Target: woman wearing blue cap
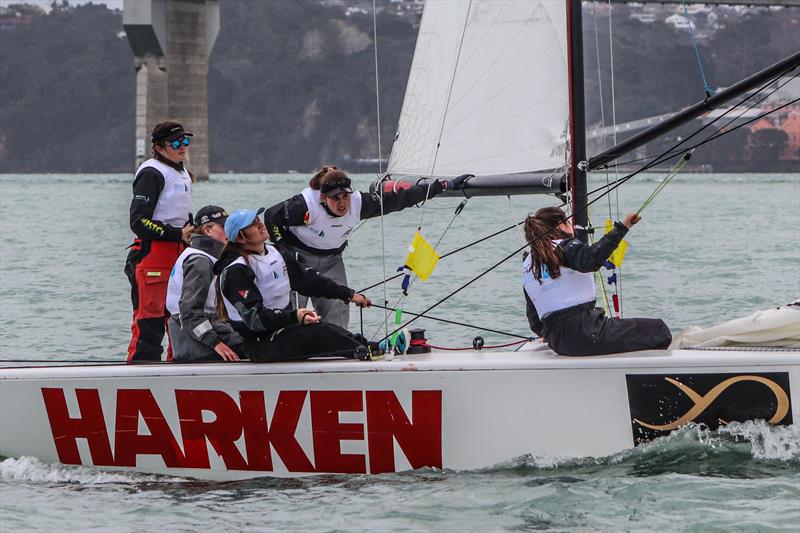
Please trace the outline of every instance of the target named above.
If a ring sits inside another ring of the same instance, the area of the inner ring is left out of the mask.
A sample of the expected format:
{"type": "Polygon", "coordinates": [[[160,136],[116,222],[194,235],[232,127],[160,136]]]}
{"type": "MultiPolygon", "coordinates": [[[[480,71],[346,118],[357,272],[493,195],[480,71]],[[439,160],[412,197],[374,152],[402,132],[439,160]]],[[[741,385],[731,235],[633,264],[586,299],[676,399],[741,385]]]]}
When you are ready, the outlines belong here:
{"type": "MultiPolygon", "coordinates": [[[[427,185],[405,185],[386,190],[382,194],[353,191],[350,178],[341,170],[334,166],[325,166],[312,177],[307,188],[297,195],[268,209],[264,217],[272,241],[298,254],[305,264],[312,266],[322,274],[342,284],[347,285],[347,277],[342,255],[349,237],[360,221],[401,210],[415,205],[448,189],[460,189],[470,175],[465,175],[449,180],[436,180],[427,185]]],[[[297,305],[304,306],[311,295],[314,307],[323,317],[324,321],[347,329],[349,322],[349,310],[342,301],[319,298],[301,291],[297,305]]]]}
{"type": "Polygon", "coordinates": [[[309,295],[336,299],[363,307],[372,305],[369,299],[351,289],[317,273],[313,268],[301,266],[291,253],[266,244],[268,237],[267,231],[259,216],[264,208],[257,210],[239,210],[231,214],[225,222],[225,231],[228,242],[213,270],[217,275],[218,313],[227,318],[244,339],[243,353],[253,361],[262,362],[301,359],[317,356],[353,356],[355,349],[369,345],[363,337],[331,324],[320,324],[321,317],[311,309],[291,307],[289,294],[292,289],[309,295]]]}

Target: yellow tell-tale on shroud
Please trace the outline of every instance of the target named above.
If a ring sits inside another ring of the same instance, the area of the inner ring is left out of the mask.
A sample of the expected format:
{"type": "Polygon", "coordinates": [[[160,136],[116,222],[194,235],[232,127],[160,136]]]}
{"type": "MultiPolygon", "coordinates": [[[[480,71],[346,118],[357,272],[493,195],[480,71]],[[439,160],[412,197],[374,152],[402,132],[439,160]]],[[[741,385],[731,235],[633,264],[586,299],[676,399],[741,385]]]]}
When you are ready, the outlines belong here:
{"type": "MultiPolygon", "coordinates": [[[[609,261],[615,265],[616,267],[620,267],[622,265],[625,255],[628,246],[626,241],[622,240],[619,245],[614,251],[609,258],[609,261]]],[[[605,223],[605,234],[609,233],[613,227],[613,220],[607,219],[605,223]]]]}
{"type": "Polygon", "coordinates": [[[408,250],[409,251],[404,264],[423,281],[428,279],[439,259],[439,255],[435,250],[424,238],[417,230],[414,235],[412,242],[408,250]]]}

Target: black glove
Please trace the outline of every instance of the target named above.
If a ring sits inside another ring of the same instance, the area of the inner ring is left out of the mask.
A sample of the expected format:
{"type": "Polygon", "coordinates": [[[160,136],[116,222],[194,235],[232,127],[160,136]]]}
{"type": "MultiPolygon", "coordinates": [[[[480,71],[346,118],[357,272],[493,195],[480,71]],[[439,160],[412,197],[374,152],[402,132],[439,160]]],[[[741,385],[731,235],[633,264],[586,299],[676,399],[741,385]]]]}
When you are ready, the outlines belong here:
{"type": "Polygon", "coordinates": [[[475,177],[471,174],[464,174],[452,179],[447,181],[447,190],[460,190],[464,188],[464,184],[468,178],[475,177]]]}

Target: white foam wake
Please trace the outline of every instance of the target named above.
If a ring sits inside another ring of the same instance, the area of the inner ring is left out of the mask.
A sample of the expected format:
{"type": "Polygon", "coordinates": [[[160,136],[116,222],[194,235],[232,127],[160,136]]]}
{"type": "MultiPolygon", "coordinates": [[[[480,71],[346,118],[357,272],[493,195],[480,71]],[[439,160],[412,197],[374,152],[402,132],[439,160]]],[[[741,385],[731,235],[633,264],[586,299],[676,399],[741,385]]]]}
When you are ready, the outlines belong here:
{"type": "Polygon", "coordinates": [[[25,481],[41,483],[110,484],[130,484],[148,482],[180,482],[184,479],[143,474],[134,472],[106,472],[89,467],[71,466],[43,463],[38,458],[24,456],[19,458],[8,458],[0,462],[0,479],[7,481],[25,481]]]}
{"type": "Polygon", "coordinates": [[[763,421],[748,421],[743,423],[737,422],[732,422],[725,426],[721,426],[717,432],[721,435],[727,435],[737,440],[742,439],[751,444],[753,458],[762,459],[787,461],[800,458],[800,424],[794,424],[787,426],[772,426],[763,421]]]}

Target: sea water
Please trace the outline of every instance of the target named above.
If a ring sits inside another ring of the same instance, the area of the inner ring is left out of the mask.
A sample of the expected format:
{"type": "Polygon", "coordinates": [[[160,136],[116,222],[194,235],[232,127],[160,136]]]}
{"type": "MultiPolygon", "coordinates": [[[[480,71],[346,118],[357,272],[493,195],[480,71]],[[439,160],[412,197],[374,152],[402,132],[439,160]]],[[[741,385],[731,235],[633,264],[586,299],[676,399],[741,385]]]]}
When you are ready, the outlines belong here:
{"type": "MultiPolygon", "coordinates": [[[[712,432],[700,427],[685,428],[664,439],[608,457],[565,460],[555,457],[521,457],[488,469],[466,472],[428,470],[379,476],[327,476],[284,480],[266,479],[220,483],[48,465],[29,457],[0,459],[0,530],[150,530],[247,529],[321,531],[498,531],[513,530],[586,531],[767,531],[800,529],[800,425],[777,428],[750,421],[712,432]]],[[[127,222],[131,192],[129,175],[0,175],[0,360],[87,361],[124,360],[131,315],[129,286],[122,270],[131,235],[127,222]]],[[[643,213],[643,221],[628,234],[629,249],[618,277],[624,315],[661,317],[675,333],[690,325],[708,326],[800,298],[800,179],[797,175],[685,174],[676,178],[643,213]]],[[[520,278],[521,255],[512,253],[525,243],[519,227],[441,260],[428,282],[415,281],[404,299],[397,279],[367,292],[373,301],[413,312],[424,311],[452,292],[461,289],[426,314],[465,324],[458,326],[421,318],[411,325],[425,328],[431,345],[465,348],[478,335],[490,346],[515,340],[474,326],[528,336],[520,278]]],[[[350,286],[360,290],[390,276],[402,265],[416,227],[444,254],[523,220],[530,211],[562,202],[549,196],[474,198],[455,216],[460,199],[440,199],[365,223],[354,233],[345,254],[350,286]]],[[[229,210],[269,206],[300,192],[309,176],[226,174],[194,186],[194,210],[212,202],[229,210]]],[[[591,218],[594,226],[638,208],[663,176],[639,175],[606,197],[592,194],[591,218]]],[[[380,339],[395,319],[375,308],[351,314],[351,328],[380,339]]],[[[594,175],[588,189],[598,189],[616,176],[594,175]]],[[[355,176],[355,186],[366,191],[371,176],[355,176]]]]}

